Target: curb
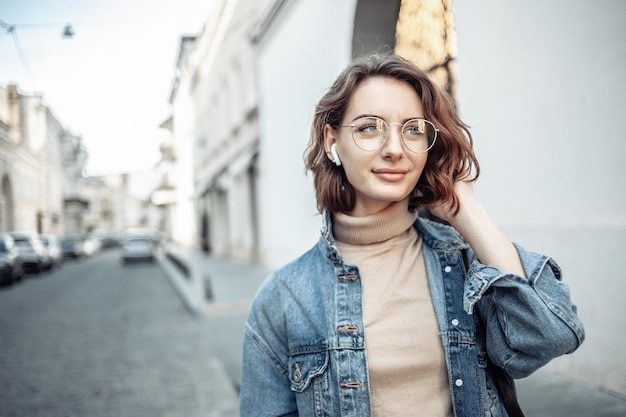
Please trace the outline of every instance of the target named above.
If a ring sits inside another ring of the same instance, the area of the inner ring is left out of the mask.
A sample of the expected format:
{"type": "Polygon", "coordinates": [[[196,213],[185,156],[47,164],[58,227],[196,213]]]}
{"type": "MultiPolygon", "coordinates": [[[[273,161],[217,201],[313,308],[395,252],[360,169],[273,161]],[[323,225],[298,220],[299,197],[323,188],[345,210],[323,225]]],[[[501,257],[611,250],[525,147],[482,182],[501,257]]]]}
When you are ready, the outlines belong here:
{"type": "Polygon", "coordinates": [[[161,268],[191,314],[199,317],[203,315],[204,303],[204,283],[193,274],[193,269],[187,261],[178,257],[166,248],[159,247],[156,252],[156,258],[161,268]],[[183,271],[188,271],[187,275],[183,271]]]}
{"type": "MultiPolygon", "coordinates": [[[[181,299],[185,307],[194,318],[205,321],[206,317],[204,312],[205,306],[204,293],[202,280],[193,274],[193,269],[191,265],[191,261],[184,259],[173,254],[165,248],[159,247],[155,252],[156,258],[160,267],[177,294],[181,299]],[[189,271],[186,275],[184,271],[189,271]]],[[[213,350],[210,346],[205,347],[211,351],[215,361],[216,372],[220,374],[223,381],[231,381],[214,388],[220,390],[223,398],[232,398],[225,403],[236,404],[235,411],[232,417],[238,416],[239,410],[239,396],[236,381],[232,381],[227,369],[222,359],[213,350]]],[[[226,414],[218,414],[223,417],[231,417],[226,414]]],[[[215,410],[219,412],[226,410],[215,410]]]]}

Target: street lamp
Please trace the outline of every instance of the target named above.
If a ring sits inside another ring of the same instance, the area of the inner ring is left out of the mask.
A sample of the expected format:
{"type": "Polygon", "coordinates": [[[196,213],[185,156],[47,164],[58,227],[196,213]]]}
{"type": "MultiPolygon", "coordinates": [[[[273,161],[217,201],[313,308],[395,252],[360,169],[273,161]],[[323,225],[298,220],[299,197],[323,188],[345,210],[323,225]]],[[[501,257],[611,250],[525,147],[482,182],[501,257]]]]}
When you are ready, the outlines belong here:
{"type": "Polygon", "coordinates": [[[71,23],[67,23],[64,28],[62,35],[63,38],[72,38],[74,35],[74,31],[72,26],[71,23]]]}

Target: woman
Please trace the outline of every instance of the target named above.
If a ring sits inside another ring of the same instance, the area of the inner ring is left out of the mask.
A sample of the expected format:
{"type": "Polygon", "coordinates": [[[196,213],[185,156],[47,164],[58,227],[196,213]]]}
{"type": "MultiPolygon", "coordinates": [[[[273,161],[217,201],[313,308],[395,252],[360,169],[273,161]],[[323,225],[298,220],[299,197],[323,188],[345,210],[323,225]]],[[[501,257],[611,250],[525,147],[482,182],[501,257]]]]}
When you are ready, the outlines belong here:
{"type": "Polygon", "coordinates": [[[344,70],[317,105],[305,160],[313,175],[319,209],[323,216],[322,236],[316,246],[296,260],[274,272],[260,288],[247,317],[241,385],[241,416],[507,416],[494,382],[494,363],[514,379],[527,376],[555,357],[575,350],[584,340],[584,330],[554,260],[514,245],[503,235],[474,196],[472,185],[479,173],[470,133],[455,113],[453,103],[414,64],[394,55],[373,55],[353,62],[344,70]],[[419,208],[426,208],[449,225],[422,219],[417,213],[419,208]]]}

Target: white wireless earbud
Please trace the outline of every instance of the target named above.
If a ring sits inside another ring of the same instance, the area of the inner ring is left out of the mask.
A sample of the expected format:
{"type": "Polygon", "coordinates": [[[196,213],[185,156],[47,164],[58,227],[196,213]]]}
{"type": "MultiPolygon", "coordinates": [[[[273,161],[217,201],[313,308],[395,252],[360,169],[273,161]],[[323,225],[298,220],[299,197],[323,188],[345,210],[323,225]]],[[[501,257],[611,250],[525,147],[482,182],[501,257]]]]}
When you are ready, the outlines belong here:
{"type": "Polygon", "coordinates": [[[330,148],[330,152],[333,158],[333,162],[334,162],[336,166],[341,166],[341,161],[337,153],[336,148],[336,144],[332,144],[330,148]]]}

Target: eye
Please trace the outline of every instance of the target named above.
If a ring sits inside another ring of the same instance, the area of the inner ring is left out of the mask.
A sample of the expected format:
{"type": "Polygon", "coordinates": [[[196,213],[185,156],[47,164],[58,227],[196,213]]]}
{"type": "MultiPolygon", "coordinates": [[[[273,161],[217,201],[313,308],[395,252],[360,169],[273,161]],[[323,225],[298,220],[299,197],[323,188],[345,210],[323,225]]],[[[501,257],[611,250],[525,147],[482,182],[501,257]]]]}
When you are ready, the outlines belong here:
{"type": "Polygon", "coordinates": [[[384,121],[374,118],[363,118],[357,120],[354,124],[355,131],[360,134],[367,135],[377,135],[382,133],[385,131],[384,126],[384,121]]]}
{"type": "Polygon", "coordinates": [[[357,129],[361,132],[367,133],[371,133],[377,131],[378,131],[377,125],[369,123],[371,124],[362,125],[357,129]]]}
{"type": "Polygon", "coordinates": [[[426,128],[424,120],[411,120],[405,124],[404,131],[403,129],[403,134],[409,136],[420,136],[425,134],[426,128]]]}

